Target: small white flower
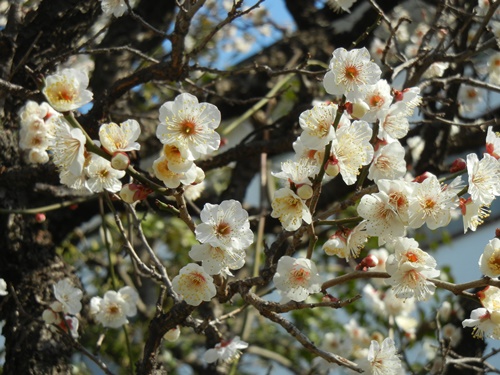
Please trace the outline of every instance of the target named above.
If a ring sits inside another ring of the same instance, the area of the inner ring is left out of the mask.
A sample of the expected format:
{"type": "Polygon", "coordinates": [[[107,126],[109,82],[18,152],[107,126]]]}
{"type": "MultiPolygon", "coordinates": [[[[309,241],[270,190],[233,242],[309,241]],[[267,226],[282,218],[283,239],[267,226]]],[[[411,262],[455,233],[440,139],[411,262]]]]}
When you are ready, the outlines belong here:
{"type": "Polygon", "coordinates": [[[130,300],[127,301],[121,293],[114,291],[107,291],[103,298],[99,297],[93,297],[91,300],[90,312],[95,315],[95,319],[105,327],[118,328],[128,323],[127,316],[132,316],[132,312],[136,313],[133,308],[131,308],[130,300]]]}
{"type": "Polygon", "coordinates": [[[404,137],[408,133],[409,129],[409,123],[407,117],[407,106],[403,103],[399,102],[388,107],[390,108],[380,110],[379,114],[378,116],[380,120],[379,125],[379,132],[378,137],[381,139],[387,140],[391,138],[394,139],[400,139],[404,137]]]}
{"type": "Polygon", "coordinates": [[[59,280],[53,287],[54,293],[55,298],[62,304],[62,312],[71,314],[75,315],[79,313],[82,307],[81,300],[84,293],[79,289],[74,287],[73,283],[68,279],[59,280]]]}
{"type": "Polygon", "coordinates": [[[160,108],[160,124],[157,128],[156,135],[163,144],[172,144],[178,147],[181,152],[186,152],[187,158],[191,160],[195,160],[201,156],[213,152],[219,148],[220,140],[220,135],[213,130],[219,126],[221,119],[220,113],[216,106],[208,103],[199,103],[196,97],[188,93],[184,93],[177,96],[174,101],[164,103],[160,108]]]}
{"type": "Polygon", "coordinates": [[[119,124],[113,123],[101,124],[99,131],[99,137],[102,147],[111,154],[119,151],[126,152],[134,150],[140,150],[140,145],[137,141],[141,131],[139,123],[134,120],[128,120],[119,124]]]}
{"type": "Polygon", "coordinates": [[[125,171],[117,170],[112,167],[110,162],[104,158],[96,154],[92,154],[89,164],[86,169],[87,177],[88,175],[88,187],[94,192],[98,193],[106,190],[110,192],[117,192],[121,190],[122,186],[120,179],[125,176],[125,171]]]}
{"type": "Polygon", "coordinates": [[[471,312],[470,318],[463,321],[462,324],[463,327],[472,327],[474,337],[483,339],[481,338],[487,337],[495,339],[500,339],[500,311],[493,311],[491,312],[485,308],[477,308],[471,312]]]}
{"type": "Polygon", "coordinates": [[[169,188],[174,189],[178,187],[182,184],[185,185],[189,185],[196,181],[197,173],[197,166],[193,163],[191,164],[188,170],[180,173],[174,171],[170,169],[170,164],[169,159],[162,155],[157,159],[153,163],[153,171],[155,176],[162,181],[169,188]]]}
{"type": "Polygon", "coordinates": [[[409,206],[408,210],[409,214],[409,226],[413,228],[418,228],[425,223],[431,230],[448,225],[451,220],[451,211],[459,206],[459,202],[457,194],[460,189],[458,186],[461,180],[454,180],[447,188],[442,186],[435,175],[430,174],[422,183],[416,183],[413,194],[410,198],[409,206]]]}
{"type": "Polygon", "coordinates": [[[492,156],[496,159],[500,159],[500,136],[496,133],[493,131],[492,127],[488,127],[486,139],[486,152],[492,156]]]}
{"type": "Polygon", "coordinates": [[[329,70],[325,75],[323,83],[326,90],[329,94],[336,95],[344,95],[349,92],[353,91],[358,92],[363,85],[371,85],[376,83],[380,79],[381,70],[378,65],[372,62],[369,51],[364,47],[360,49],[355,49],[348,51],[343,48],[336,49],[332,54],[332,58],[329,65],[329,70]]]}
{"type": "Polygon", "coordinates": [[[351,185],[355,183],[361,167],[369,164],[372,160],[374,152],[373,148],[370,142],[372,135],[372,130],[366,121],[355,121],[350,124],[338,128],[336,133],[337,137],[333,142],[332,147],[332,156],[338,163],[342,178],[347,185],[351,185]]]}
{"type": "Polygon", "coordinates": [[[368,239],[368,235],[366,231],[366,221],[363,221],[352,229],[339,230],[326,241],[323,245],[323,249],[327,255],[335,255],[341,258],[348,260],[351,256],[355,258],[358,257],[360,252],[364,247],[368,239]]]}
{"type": "Polygon", "coordinates": [[[282,297],[282,302],[290,300],[298,302],[304,301],[309,295],[320,292],[321,288],[321,279],[315,265],[311,260],[304,258],[295,259],[289,256],[282,256],[278,262],[277,269],[273,279],[275,285],[282,297]]]}
{"type": "Polygon", "coordinates": [[[226,341],[225,340],[219,343],[213,348],[207,350],[204,355],[204,358],[207,363],[211,363],[215,362],[219,360],[226,363],[229,363],[236,359],[240,357],[240,349],[244,349],[248,347],[248,343],[241,340],[239,336],[236,336],[234,339],[226,341]]]}
{"type": "Polygon", "coordinates": [[[361,364],[362,369],[368,374],[375,375],[399,375],[404,373],[401,362],[397,354],[397,350],[395,346],[394,341],[390,338],[385,338],[381,345],[376,341],[372,339],[368,353],[367,360],[361,364]]]}
{"type": "Polygon", "coordinates": [[[482,273],[487,276],[494,278],[500,276],[500,240],[497,238],[493,238],[495,239],[489,241],[485,248],[484,247],[483,253],[480,257],[479,262],[479,266],[482,273]]]}
{"type": "Polygon", "coordinates": [[[471,197],[467,198],[468,199],[460,198],[460,206],[463,219],[464,232],[465,234],[469,228],[473,231],[476,231],[477,227],[483,223],[485,218],[487,218],[490,214],[490,210],[488,205],[481,204],[480,202],[475,201],[473,201],[471,197]]]}
{"type": "MultiPolygon", "coordinates": [[[[336,105],[321,102],[315,105],[312,109],[304,111],[299,118],[299,124],[303,130],[301,137],[303,143],[307,148],[318,150],[324,149],[325,146],[335,138],[335,131],[333,126],[336,115],[337,109],[336,105]]],[[[344,121],[348,120],[343,114],[344,121]]]]}
{"type": "Polygon", "coordinates": [[[396,296],[403,299],[413,297],[418,301],[427,300],[435,291],[435,285],[427,279],[434,278],[440,276],[440,271],[432,268],[415,268],[408,261],[401,264],[398,263],[393,256],[390,256],[386,266],[388,273],[392,276],[388,279],[386,279],[386,283],[392,287],[396,296]]]}
{"type": "Polygon", "coordinates": [[[442,77],[444,73],[449,66],[449,62],[434,62],[436,63],[432,63],[422,76],[422,78],[427,79],[442,77]]]}
{"type": "Polygon", "coordinates": [[[89,80],[86,72],[74,69],[63,69],[63,70],[47,77],[45,81],[45,86],[42,91],[51,106],[56,110],[60,112],[64,112],[77,109],[88,103],[92,100],[92,93],[87,90],[89,80]]]}
{"type": "Polygon", "coordinates": [[[309,209],[301,198],[288,188],[283,188],[275,191],[271,205],[273,209],[271,216],[279,219],[284,229],[288,231],[293,231],[298,229],[302,225],[302,221],[308,224],[313,220],[309,209]]]}
{"type": "Polygon", "coordinates": [[[375,153],[371,164],[369,170],[368,178],[377,183],[379,180],[383,179],[396,180],[402,178],[406,172],[405,149],[397,140],[379,148],[375,153]]]}
{"type": "Polygon", "coordinates": [[[495,197],[500,195],[500,188],[499,165],[497,160],[489,154],[484,154],[482,159],[479,162],[477,155],[472,153],[467,155],[467,171],[469,176],[468,180],[469,184],[468,192],[471,196],[473,200],[485,205],[490,205],[495,197]]]}
{"type": "Polygon", "coordinates": [[[168,167],[170,171],[181,174],[191,169],[194,163],[193,161],[188,159],[182,155],[182,151],[176,145],[165,144],[163,147],[163,152],[162,156],[168,160],[168,167]]]}
{"type": "Polygon", "coordinates": [[[249,247],[254,242],[254,236],[249,223],[247,211],[242,208],[241,203],[235,200],[226,200],[217,205],[206,203],[200,214],[202,222],[195,228],[196,239],[202,243],[207,243],[215,247],[220,247],[224,249],[243,250],[249,247]]]}
{"type": "Polygon", "coordinates": [[[189,252],[189,256],[195,261],[202,261],[202,266],[208,274],[215,275],[222,272],[232,277],[230,270],[240,269],[245,264],[245,254],[244,250],[223,249],[219,247],[215,247],[207,243],[203,244],[199,244],[193,245],[192,249],[189,252]]]}
{"type": "Polygon", "coordinates": [[[61,171],[68,171],[75,175],[80,175],[83,170],[85,159],[85,149],[86,137],[80,129],[76,128],[71,128],[67,122],[61,118],[60,118],[55,121],[54,135],[51,137],[50,148],[52,150],[54,163],[61,171]]]}
{"type": "MultiPolygon", "coordinates": [[[[127,6],[124,0],[100,0],[101,2],[101,7],[104,15],[110,16],[112,15],[117,18],[123,16],[123,15],[127,10],[127,6]]],[[[137,0],[130,0],[129,3],[130,4],[132,8],[137,0]]]]}
{"type": "Polygon", "coordinates": [[[2,278],[0,278],[0,296],[4,296],[8,294],[7,288],[7,284],[5,280],[2,278]]]}
{"type": "Polygon", "coordinates": [[[180,294],[188,305],[197,306],[204,301],[210,301],[216,294],[216,289],[212,277],[206,273],[204,269],[195,263],[190,263],[179,271],[179,274],[172,280],[172,284],[174,291],[180,294]]]}
{"type": "MultiPolygon", "coordinates": [[[[391,93],[391,88],[386,80],[379,80],[376,84],[372,85],[367,85],[363,87],[360,91],[361,96],[361,100],[368,105],[369,110],[360,118],[365,121],[372,122],[380,118],[379,113],[381,110],[386,109],[390,106],[393,100],[391,93]]],[[[346,97],[349,99],[350,94],[346,97]]]]}

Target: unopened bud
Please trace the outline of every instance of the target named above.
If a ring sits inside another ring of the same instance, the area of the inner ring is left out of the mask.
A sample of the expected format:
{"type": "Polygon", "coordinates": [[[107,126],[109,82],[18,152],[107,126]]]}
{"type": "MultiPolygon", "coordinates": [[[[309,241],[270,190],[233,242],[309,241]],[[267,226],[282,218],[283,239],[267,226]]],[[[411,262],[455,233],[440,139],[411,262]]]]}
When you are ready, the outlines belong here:
{"type": "Polygon", "coordinates": [[[465,160],[461,158],[457,158],[452,164],[450,168],[450,173],[453,173],[461,171],[466,169],[467,166],[465,160]]]}
{"type": "Polygon", "coordinates": [[[48,162],[49,161],[49,157],[48,153],[44,150],[35,149],[31,149],[28,158],[30,163],[39,164],[43,164],[48,162]]]}
{"type": "Polygon", "coordinates": [[[179,326],[176,326],[176,327],[169,330],[164,336],[164,337],[167,341],[172,342],[176,341],[179,337],[180,335],[180,331],[181,331],[179,326]]]}
{"type": "Polygon", "coordinates": [[[119,194],[121,199],[125,202],[131,204],[135,202],[140,200],[144,200],[147,196],[153,192],[153,190],[139,184],[131,183],[129,184],[124,184],[119,194]]]}
{"type": "Polygon", "coordinates": [[[58,314],[52,310],[50,309],[45,309],[42,314],[42,318],[45,322],[47,324],[53,324],[58,323],[60,319],[58,314]]]}
{"type": "Polygon", "coordinates": [[[326,165],[325,168],[325,173],[332,178],[337,176],[339,173],[340,172],[340,168],[338,164],[338,161],[333,161],[329,160],[326,165]]]}
{"type": "Polygon", "coordinates": [[[427,172],[424,172],[424,173],[414,178],[413,182],[421,183],[429,177],[431,175],[427,172]]]}
{"type": "Polygon", "coordinates": [[[297,194],[301,199],[306,200],[311,198],[313,194],[313,189],[310,185],[304,184],[297,186],[297,194]]]}
{"type": "Polygon", "coordinates": [[[37,223],[41,223],[45,222],[46,218],[46,215],[43,213],[37,213],[35,216],[35,220],[37,223]]]}
{"type": "Polygon", "coordinates": [[[356,267],[356,270],[361,270],[365,271],[369,268],[376,267],[378,264],[378,258],[375,256],[371,254],[372,255],[369,255],[363,259],[361,261],[356,267]]]}
{"type": "Polygon", "coordinates": [[[350,106],[346,107],[347,111],[351,116],[351,117],[355,119],[359,119],[363,117],[370,109],[369,105],[363,101],[358,101],[360,102],[355,102],[350,104],[350,106]]]}
{"type": "Polygon", "coordinates": [[[124,152],[117,152],[115,153],[114,153],[111,159],[111,165],[114,169],[119,170],[126,170],[130,164],[130,159],[128,155],[124,152]]]}

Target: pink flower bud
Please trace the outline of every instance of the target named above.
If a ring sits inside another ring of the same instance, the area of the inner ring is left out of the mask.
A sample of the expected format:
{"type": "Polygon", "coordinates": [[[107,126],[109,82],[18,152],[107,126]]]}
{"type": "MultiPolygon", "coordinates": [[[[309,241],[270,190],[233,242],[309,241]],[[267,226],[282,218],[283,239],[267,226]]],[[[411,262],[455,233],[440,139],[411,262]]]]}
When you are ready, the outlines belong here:
{"type": "Polygon", "coordinates": [[[35,221],[38,223],[43,223],[46,219],[46,215],[43,213],[37,213],[35,216],[35,221]]]}
{"type": "Polygon", "coordinates": [[[133,183],[128,184],[124,184],[119,194],[121,199],[125,202],[131,204],[135,202],[140,200],[144,200],[147,196],[153,192],[153,190],[142,185],[133,183]]]}
{"type": "Polygon", "coordinates": [[[467,166],[465,160],[461,158],[457,158],[452,164],[450,168],[450,173],[454,173],[460,171],[465,170],[467,166]]]}
{"type": "Polygon", "coordinates": [[[413,182],[421,183],[429,177],[429,173],[428,172],[424,172],[424,173],[414,178],[413,182]]]}
{"type": "Polygon", "coordinates": [[[357,265],[356,270],[360,270],[367,271],[368,268],[376,267],[377,266],[379,262],[377,257],[373,255],[368,255],[368,256],[361,260],[361,262],[357,265]]]}
{"type": "Polygon", "coordinates": [[[370,109],[369,105],[363,101],[359,101],[359,102],[350,103],[346,103],[346,111],[350,114],[352,118],[357,119],[359,119],[363,117],[370,109]]]}
{"type": "Polygon", "coordinates": [[[119,170],[126,170],[130,164],[130,159],[128,155],[124,152],[119,151],[114,153],[111,159],[111,165],[114,169],[119,170]]]}

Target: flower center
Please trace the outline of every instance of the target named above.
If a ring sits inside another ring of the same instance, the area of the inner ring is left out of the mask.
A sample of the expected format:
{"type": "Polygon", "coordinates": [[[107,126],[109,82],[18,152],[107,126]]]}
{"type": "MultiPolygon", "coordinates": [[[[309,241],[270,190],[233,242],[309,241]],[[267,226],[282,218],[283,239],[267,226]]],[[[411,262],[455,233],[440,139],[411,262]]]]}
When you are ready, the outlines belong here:
{"type": "Polygon", "coordinates": [[[353,81],[357,78],[359,74],[359,70],[354,66],[347,66],[345,69],[344,73],[346,78],[349,80],[353,81]]]}
{"type": "Polygon", "coordinates": [[[218,224],[215,229],[216,233],[221,236],[228,236],[231,232],[231,227],[228,223],[222,222],[218,224]]]}
{"type": "Polygon", "coordinates": [[[407,257],[408,261],[413,263],[418,261],[418,256],[414,253],[412,251],[408,251],[406,254],[406,259],[407,257]]]}
{"type": "Polygon", "coordinates": [[[373,107],[377,107],[383,104],[384,103],[384,99],[379,95],[373,95],[370,99],[370,106],[373,107]]]}
{"type": "Polygon", "coordinates": [[[490,268],[491,269],[497,271],[495,272],[500,272],[500,250],[495,250],[491,256],[488,260],[488,264],[490,268]]]}
{"type": "Polygon", "coordinates": [[[181,132],[187,136],[191,135],[196,133],[196,126],[195,122],[191,119],[184,119],[180,124],[181,132]]]}
{"type": "Polygon", "coordinates": [[[194,272],[189,275],[189,276],[191,284],[193,287],[198,288],[205,284],[206,282],[205,278],[202,274],[197,272],[194,272]]]}
{"type": "Polygon", "coordinates": [[[304,284],[308,281],[310,276],[310,272],[302,268],[297,268],[299,269],[293,269],[291,273],[294,281],[299,284],[304,284]]]}

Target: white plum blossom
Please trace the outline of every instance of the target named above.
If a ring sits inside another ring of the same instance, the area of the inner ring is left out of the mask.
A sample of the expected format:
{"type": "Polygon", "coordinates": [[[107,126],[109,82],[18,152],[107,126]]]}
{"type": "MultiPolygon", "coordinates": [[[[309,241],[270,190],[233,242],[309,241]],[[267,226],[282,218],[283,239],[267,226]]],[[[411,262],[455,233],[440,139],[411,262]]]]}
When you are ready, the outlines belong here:
{"type": "Polygon", "coordinates": [[[372,136],[372,130],[367,122],[363,121],[355,121],[350,124],[341,126],[337,130],[337,139],[333,141],[332,148],[332,157],[337,162],[342,178],[347,185],[351,185],[355,183],[359,174],[359,170],[362,166],[367,165],[372,161],[374,152],[370,140],[372,136]]]}
{"type": "Polygon", "coordinates": [[[321,246],[327,255],[334,255],[347,260],[352,256],[354,258],[358,257],[360,252],[364,247],[368,239],[368,235],[366,231],[366,221],[363,221],[352,229],[347,229],[339,230],[336,232],[321,246]]]}
{"type": "Polygon", "coordinates": [[[166,340],[170,342],[175,342],[180,336],[181,330],[179,326],[177,326],[167,331],[163,337],[166,340]]]}
{"type": "MultiPolygon", "coordinates": [[[[360,118],[365,121],[372,122],[380,118],[378,114],[381,110],[389,108],[393,100],[391,93],[391,88],[386,80],[379,80],[376,84],[364,86],[360,91],[361,95],[361,100],[369,106],[369,110],[360,118]]],[[[347,97],[349,100],[349,95],[347,97]]]]}
{"type": "Polygon", "coordinates": [[[67,122],[61,118],[58,118],[55,122],[54,132],[51,138],[49,147],[52,152],[54,164],[58,167],[60,171],[69,171],[74,175],[79,176],[83,171],[85,159],[85,148],[86,138],[81,129],[75,128],[71,128],[67,122]]]}
{"type": "Polygon", "coordinates": [[[182,153],[177,146],[168,144],[163,145],[163,152],[162,156],[168,161],[168,169],[173,172],[181,174],[190,170],[193,166],[194,162],[182,156],[182,153]]]}
{"type": "Polygon", "coordinates": [[[438,277],[440,275],[440,271],[432,268],[416,268],[409,262],[405,262],[400,265],[395,257],[391,255],[388,260],[386,266],[387,272],[392,276],[386,280],[387,285],[391,285],[395,295],[399,298],[404,299],[414,297],[417,301],[427,300],[430,296],[434,294],[436,288],[434,284],[427,279],[438,277]]]}
{"type": "Polygon", "coordinates": [[[105,327],[118,328],[128,323],[127,317],[131,317],[137,314],[137,308],[138,294],[132,287],[123,287],[118,292],[111,290],[106,292],[103,297],[93,297],[90,302],[90,314],[95,315],[95,319],[105,327]]]}
{"type": "Polygon", "coordinates": [[[226,200],[217,205],[206,203],[200,214],[202,223],[197,225],[195,231],[196,239],[202,243],[207,243],[215,247],[233,250],[243,250],[249,247],[254,241],[254,236],[249,223],[247,211],[241,207],[241,203],[235,200],[226,200]]]}
{"type": "Polygon", "coordinates": [[[126,152],[134,150],[140,150],[140,145],[137,141],[141,131],[139,123],[135,120],[131,119],[119,124],[113,123],[102,124],[99,129],[99,139],[102,147],[111,154],[119,151],[126,152]]]}
{"type": "Polygon", "coordinates": [[[177,293],[181,295],[186,303],[193,306],[197,306],[204,301],[210,301],[216,294],[216,289],[212,278],[202,267],[195,263],[190,263],[179,270],[179,274],[172,281],[173,290],[177,293]]]}
{"type": "Polygon", "coordinates": [[[444,73],[449,66],[449,62],[433,62],[427,69],[423,74],[422,77],[424,79],[428,79],[442,77],[444,73]]]}
{"type": "Polygon", "coordinates": [[[67,278],[58,281],[53,287],[54,295],[57,301],[61,302],[62,312],[69,314],[75,315],[79,313],[82,308],[81,300],[84,293],[78,288],[74,287],[73,283],[67,278]]]}
{"type": "Polygon", "coordinates": [[[298,302],[304,301],[309,295],[320,292],[322,282],[314,262],[309,259],[303,258],[296,259],[289,256],[282,256],[278,262],[277,269],[273,279],[275,285],[282,297],[282,303],[291,300],[298,302]]]}
{"type": "MultiPolygon", "coordinates": [[[[101,7],[104,15],[110,16],[112,15],[117,18],[123,16],[123,15],[127,10],[128,9],[126,4],[124,0],[100,0],[101,2],[101,7]]],[[[136,0],[129,0],[129,4],[130,4],[132,8],[135,4],[136,0]]]]}
{"type": "Polygon", "coordinates": [[[406,230],[408,214],[408,197],[409,189],[407,184],[401,181],[378,180],[379,193],[367,194],[362,197],[357,209],[359,215],[366,220],[366,231],[368,235],[379,237],[379,245],[383,244],[389,240],[406,235],[406,230]]]}
{"type": "Polygon", "coordinates": [[[459,202],[457,194],[461,189],[461,178],[457,177],[449,186],[442,186],[435,175],[430,174],[422,183],[416,183],[413,193],[410,199],[408,213],[409,211],[409,226],[413,228],[419,228],[425,223],[431,230],[448,225],[451,220],[451,211],[459,206],[459,202]]]}
{"type": "Polygon", "coordinates": [[[196,97],[187,93],[179,94],[173,101],[165,102],[160,108],[159,114],[160,124],[157,128],[156,135],[163,144],[172,144],[178,147],[184,157],[193,160],[212,152],[218,149],[220,144],[220,135],[214,130],[219,126],[221,119],[221,115],[216,106],[208,103],[199,103],[196,97]]]}
{"type": "Polygon", "coordinates": [[[483,98],[485,94],[484,90],[473,86],[467,85],[461,85],[457,95],[457,99],[460,105],[460,109],[462,113],[466,113],[475,111],[479,105],[483,102],[483,98]]]}
{"type": "Polygon", "coordinates": [[[209,275],[216,275],[221,273],[232,276],[231,270],[236,270],[242,268],[245,262],[245,251],[243,250],[224,249],[220,247],[215,247],[207,243],[193,245],[188,255],[195,261],[202,262],[202,266],[209,275]]]}
{"type": "Polygon", "coordinates": [[[307,185],[312,185],[311,179],[319,172],[318,167],[311,159],[305,158],[299,158],[296,160],[287,160],[281,163],[281,172],[272,172],[272,175],[278,178],[288,181],[292,183],[296,186],[307,185]]]}
{"type": "MultiPolygon", "coordinates": [[[[299,118],[299,124],[303,130],[301,137],[303,144],[308,148],[316,150],[322,150],[330,142],[335,138],[335,131],[333,126],[337,111],[337,105],[325,103],[322,102],[315,105],[312,109],[302,112],[299,118]]],[[[344,121],[348,121],[343,114],[344,121]]]]}
{"type": "Polygon", "coordinates": [[[379,132],[378,137],[385,140],[394,139],[400,139],[407,135],[409,128],[409,122],[407,118],[407,107],[404,103],[398,102],[399,103],[392,104],[389,108],[380,110],[379,115],[378,114],[380,120],[379,125],[379,132]]]}
{"type": "Polygon", "coordinates": [[[249,344],[241,340],[239,336],[235,336],[232,340],[224,340],[219,343],[215,345],[215,347],[207,350],[204,354],[204,360],[208,363],[212,363],[220,360],[221,362],[229,363],[238,358],[241,354],[240,349],[246,349],[249,344]]]}
{"type": "Polygon", "coordinates": [[[492,127],[488,127],[486,139],[486,152],[492,156],[496,159],[500,159],[500,136],[496,133],[493,131],[492,127]]]}
{"type": "Polygon", "coordinates": [[[482,273],[487,276],[494,278],[500,276],[500,241],[497,237],[488,242],[484,249],[482,254],[479,260],[479,266],[482,273]]]}
{"type": "Polygon", "coordinates": [[[415,268],[435,268],[437,265],[436,260],[426,252],[420,249],[417,241],[411,238],[401,237],[396,239],[393,243],[394,249],[395,251],[394,256],[399,266],[404,265],[402,264],[407,263],[415,268]]]}
{"type": "Polygon", "coordinates": [[[272,208],[271,217],[279,219],[284,229],[288,231],[293,231],[299,229],[303,221],[308,224],[310,224],[312,220],[312,216],[308,208],[303,200],[289,188],[283,188],[275,191],[271,204],[272,208]]]}
{"type": "Polygon", "coordinates": [[[120,179],[125,176],[125,171],[114,169],[108,160],[96,154],[91,154],[89,165],[87,166],[86,171],[88,178],[88,187],[94,192],[98,193],[106,190],[110,192],[118,192],[121,190],[122,186],[120,179]]]}
{"type": "Polygon", "coordinates": [[[404,112],[407,117],[413,115],[414,109],[420,105],[422,101],[422,97],[420,95],[420,87],[409,87],[411,88],[406,88],[400,91],[398,90],[394,90],[394,99],[402,108],[402,103],[406,109],[404,112]]]}
{"type": "Polygon", "coordinates": [[[61,112],[65,112],[77,109],[90,102],[93,96],[91,92],[87,90],[89,80],[86,72],[81,70],[73,69],[64,69],[46,77],[45,81],[45,85],[42,91],[50,105],[57,111],[61,112]]]}
{"type": "Polygon", "coordinates": [[[487,218],[490,214],[490,210],[488,205],[485,205],[477,201],[473,201],[471,197],[467,198],[461,198],[459,203],[463,219],[464,235],[470,228],[472,231],[476,231],[477,227],[483,223],[485,218],[487,218]]]}
{"type": "Polygon", "coordinates": [[[169,188],[174,189],[178,187],[182,184],[185,185],[189,185],[195,182],[198,174],[197,167],[194,163],[190,164],[189,169],[183,172],[175,172],[170,169],[170,161],[166,157],[162,155],[157,159],[153,163],[153,171],[155,176],[159,179],[169,188]]]}
{"type": "Polygon", "coordinates": [[[381,70],[377,64],[371,61],[370,54],[368,50],[364,48],[348,51],[343,48],[338,48],[333,51],[329,66],[329,70],[325,75],[323,83],[326,91],[330,94],[335,95],[344,95],[350,92],[358,92],[362,86],[376,84],[379,79],[381,74],[381,70]]]}
{"type": "Polygon", "coordinates": [[[404,148],[396,139],[395,141],[381,147],[375,152],[372,163],[369,168],[368,178],[376,182],[382,179],[396,180],[401,178],[405,175],[406,171],[405,151],[404,148]]]}
{"type": "Polygon", "coordinates": [[[472,311],[469,319],[465,319],[462,323],[462,327],[469,327],[473,328],[473,333],[474,337],[481,338],[487,337],[495,339],[500,339],[500,311],[490,311],[485,308],[477,308],[472,311]]]}
{"type": "Polygon", "coordinates": [[[379,341],[372,340],[371,343],[366,360],[361,362],[360,366],[367,374],[374,375],[402,375],[404,372],[400,359],[397,354],[397,350],[394,341],[390,338],[385,338],[380,346],[379,341]]]}
{"type": "Polygon", "coordinates": [[[328,0],[327,3],[332,9],[333,11],[337,12],[344,11],[350,13],[350,11],[349,11],[352,6],[357,0],[328,0]]]}
{"type": "Polygon", "coordinates": [[[7,288],[7,284],[5,280],[2,278],[0,278],[0,296],[4,296],[8,294],[7,288]]]}
{"type": "Polygon", "coordinates": [[[467,155],[467,171],[469,176],[468,180],[469,184],[468,192],[471,196],[473,200],[485,205],[491,204],[495,197],[500,195],[500,180],[499,173],[500,171],[498,161],[494,157],[489,154],[484,154],[482,159],[479,162],[477,154],[472,153],[467,155]]]}

